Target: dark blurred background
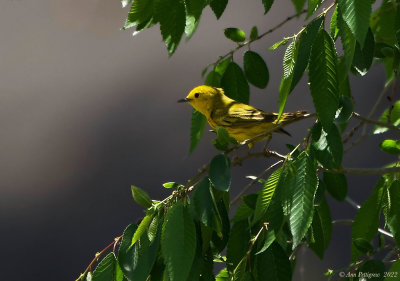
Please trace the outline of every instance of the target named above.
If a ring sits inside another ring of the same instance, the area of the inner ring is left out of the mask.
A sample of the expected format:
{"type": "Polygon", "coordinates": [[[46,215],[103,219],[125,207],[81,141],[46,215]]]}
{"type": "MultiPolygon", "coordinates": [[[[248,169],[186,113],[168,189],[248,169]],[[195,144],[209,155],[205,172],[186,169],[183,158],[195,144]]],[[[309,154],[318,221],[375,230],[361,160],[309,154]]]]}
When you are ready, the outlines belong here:
{"type": "MultiPolygon", "coordinates": [[[[232,26],[241,28],[248,33],[253,25],[257,25],[260,32],[267,30],[295,12],[290,0],[276,1],[268,15],[264,16],[261,0],[242,1],[231,0],[221,19],[217,21],[209,8],[205,9],[198,30],[190,41],[182,43],[173,57],[169,59],[157,26],[132,37],[133,30],[121,31],[128,9],[122,9],[119,1],[91,0],[2,0],[0,4],[0,215],[0,235],[1,239],[0,272],[1,280],[10,281],[55,280],[75,280],[88,264],[95,254],[123,232],[126,225],[142,217],[143,211],[131,198],[130,184],[134,184],[147,191],[153,199],[162,199],[170,193],[161,184],[170,180],[184,183],[217,152],[211,144],[212,134],[206,131],[200,146],[192,155],[188,156],[191,107],[176,103],[179,98],[184,97],[191,88],[202,83],[200,74],[205,65],[212,62],[232,48],[234,44],[223,37],[223,29],[232,26]]],[[[276,111],[279,85],[282,71],[281,62],[285,47],[272,52],[266,49],[284,36],[295,34],[303,23],[303,18],[291,22],[276,32],[253,45],[252,49],[263,55],[270,69],[271,80],[266,90],[251,89],[251,104],[268,111],[276,111]]],[[[320,280],[329,267],[338,268],[347,264],[350,256],[350,228],[346,226],[335,226],[331,245],[322,261],[306,249],[300,251],[295,280],[320,280]]],[[[351,78],[356,111],[366,116],[383,86],[385,77],[383,67],[372,67],[366,79],[351,78]]],[[[378,167],[395,159],[376,149],[382,137],[372,137],[345,155],[343,165],[347,167],[378,167]]],[[[244,176],[258,174],[274,160],[256,159],[248,161],[243,167],[233,169],[232,196],[249,181],[244,176]]],[[[275,136],[271,144],[271,148],[286,154],[285,143],[298,143],[307,133],[306,129],[313,121],[306,120],[288,127],[294,137],[275,136]]],[[[289,99],[286,110],[313,109],[306,76],[289,99]]],[[[349,195],[359,202],[368,196],[378,177],[349,177],[349,195]]],[[[333,219],[352,218],[356,211],[347,204],[329,200],[333,219]]],[[[240,51],[234,61],[242,62],[240,51]]],[[[384,101],[379,113],[390,103],[384,101]]]]}

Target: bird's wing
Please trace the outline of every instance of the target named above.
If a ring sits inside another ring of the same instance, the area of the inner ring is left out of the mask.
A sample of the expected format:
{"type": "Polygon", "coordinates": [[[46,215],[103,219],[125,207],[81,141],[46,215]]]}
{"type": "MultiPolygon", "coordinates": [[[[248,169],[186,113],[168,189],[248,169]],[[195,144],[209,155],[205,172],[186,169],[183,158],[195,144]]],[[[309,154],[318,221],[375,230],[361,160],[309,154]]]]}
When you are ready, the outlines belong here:
{"type": "Polygon", "coordinates": [[[238,103],[232,105],[228,110],[227,114],[224,116],[222,121],[228,126],[235,127],[252,126],[261,123],[271,123],[275,121],[278,115],[274,113],[267,113],[245,104],[238,103]]]}

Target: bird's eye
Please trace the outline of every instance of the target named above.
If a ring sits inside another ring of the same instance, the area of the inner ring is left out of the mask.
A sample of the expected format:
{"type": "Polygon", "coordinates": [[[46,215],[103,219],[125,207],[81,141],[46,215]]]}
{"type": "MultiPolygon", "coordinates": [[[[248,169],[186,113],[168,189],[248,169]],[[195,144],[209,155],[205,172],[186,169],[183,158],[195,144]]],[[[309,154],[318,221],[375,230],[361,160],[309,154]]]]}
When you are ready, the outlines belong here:
{"type": "Polygon", "coordinates": [[[195,98],[198,98],[200,94],[199,93],[195,93],[194,97],[195,95],[195,98]]]}

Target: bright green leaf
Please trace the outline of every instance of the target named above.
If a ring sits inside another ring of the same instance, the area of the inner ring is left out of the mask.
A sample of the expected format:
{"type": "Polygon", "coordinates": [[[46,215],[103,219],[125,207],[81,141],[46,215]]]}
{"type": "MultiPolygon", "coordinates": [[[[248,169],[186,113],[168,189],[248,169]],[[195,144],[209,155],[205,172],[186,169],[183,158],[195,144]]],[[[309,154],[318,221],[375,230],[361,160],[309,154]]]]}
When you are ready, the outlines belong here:
{"type": "Polygon", "coordinates": [[[175,182],[166,182],[168,183],[164,183],[163,186],[164,187],[169,189],[170,188],[180,188],[184,186],[175,182]]]}
{"type": "Polygon", "coordinates": [[[387,224],[396,241],[399,246],[400,242],[400,183],[398,180],[394,180],[396,181],[393,181],[390,187],[387,192],[388,192],[388,199],[390,202],[390,206],[387,212],[387,224]]]}
{"type": "Polygon", "coordinates": [[[337,20],[338,14],[338,10],[337,6],[336,6],[331,18],[330,27],[330,34],[333,39],[336,40],[337,36],[339,32],[337,20]]]}
{"type": "Polygon", "coordinates": [[[249,50],[245,53],[243,58],[244,60],[243,66],[244,68],[244,72],[248,81],[255,86],[259,88],[264,89],[267,85],[269,81],[269,73],[268,68],[264,60],[260,55],[255,52],[249,50]]]}
{"type": "Polygon", "coordinates": [[[161,248],[163,257],[170,280],[175,281],[186,281],[190,271],[194,258],[196,247],[196,232],[194,223],[187,209],[179,201],[168,209],[164,222],[162,230],[161,243],[161,248]]]}
{"type": "Polygon", "coordinates": [[[308,2],[307,17],[305,18],[308,18],[318,9],[322,2],[322,0],[308,0],[308,2]]]}
{"type": "Polygon", "coordinates": [[[231,57],[229,57],[225,59],[218,63],[215,67],[214,71],[218,73],[222,76],[223,75],[230,64],[232,60],[231,57]]]}
{"type": "Polygon", "coordinates": [[[229,158],[222,154],[219,154],[214,157],[211,161],[210,165],[209,174],[210,180],[215,188],[218,190],[224,191],[228,191],[230,186],[231,180],[230,167],[230,163],[229,158]]]}
{"type": "Polygon", "coordinates": [[[192,117],[190,135],[190,146],[189,153],[192,153],[195,149],[200,141],[201,138],[203,134],[206,122],[206,118],[203,114],[196,110],[193,110],[192,117]]]}
{"type": "Polygon", "coordinates": [[[239,65],[233,62],[230,62],[225,71],[222,77],[221,81],[221,85],[225,92],[225,94],[236,101],[248,104],[250,92],[249,91],[249,86],[242,70],[239,65]]]}
{"type": "Polygon", "coordinates": [[[146,23],[153,17],[154,9],[155,4],[156,0],[135,0],[132,4],[127,18],[124,26],[123,29],[131,28],[131,27],[140,25],[141,24],[146,23]]]}
{"type": "Polygon", "coordinates": [[[206,0],[185,0],[186,14],[186,18],[185,33],[187,38],[189,39],[194,33],[199,23],[201,14],[203,10],[206,5],[206,0]]]}
{"type": "MultiPolygon", "coordinates": [[[[393,104],[393,108],[390,111],[390,118],[388,118],[389,116],[389,108],[384,111],[379,119],[379,121],[384,123],[389,122],[395,126],[396,126],[400,125],[400,101],[398,101],[393,104]]],[[[373,134],[379,134],[390,130],[386,127],[376,125],[374,129],[373,134]]]]}
{"type": "Polygon", "coordinates": [[[94,271],[92,277],[92,281],[107,281],[114,280],[115,272],[115,266],[116,260],[114,254],[112,252],[103,258],[94,271]]]}
{"type": "Polygon", "coordinates": [[[280,86],[279,93],[278,104],[279,102],[279,114],[278,119],[281,116],[284,110],[286,103],[288,97],[290,92],[292,83],[294,66],[295,64],[296,42],[293,40],[287,47],[284,55],[283,62],[283,73],[280,86]]]}
{"type": "Polygon", "coordinates": [[[243,30],[236,28],[226,28],[224,31],[225,36],[229,39],[235,42],[241,42],[245,41],[246,37],[246,35],[243,30]]]}
{"type": "Polygon", "coordinates": [[[391,154],[397,155],[400,154],[400,140],[396,140],[386,139],[380,145],[380,149],[385,152],[391,154]]]}
{"type": "Polygon", "coordinates": [[[369,25],[369,21],[371,13],[371,1],[367,0],[338,0],[338,6],[342,16],[344,20],[347,24],[361,46],[363,46],[368,29],[369,25]]]}
{"type": "Polygon", "coordinates": [[[132,240],[130,246],[131,248],[140,238],[147,230],[147,228],[151,222],[154,216],[154,213],[150,213],[146,215],[140,223],[132,238],[132,240]]]}
{"type": "Polygon", "coordinates": [[[321,29],[318,34],[311,51],[309,71],[309,77],[311,93],[318,118],[325,130],[328,130],[332,124],[339,103],[338,94],[337,70],[336,65],[337,56],[332,39],[324,29],[321,29]]]}
{"type": "Polygon", "coordinates": [[[281,46],[283,46],[287,44],[289,40],[288,38],[286,38],[282,39],[283,40],[277,42],[267,49],[271,50],[274,50],[281,46]]]}
{"type": "Polygon", "coordinates": [[[141,189],[133,185],[131,185],[131,189],[133,198],[135,201],[137,203],[142,206],[146,208],[146,209],[151,207],[152,205],[152,201],[147,193],[141,189]]]}

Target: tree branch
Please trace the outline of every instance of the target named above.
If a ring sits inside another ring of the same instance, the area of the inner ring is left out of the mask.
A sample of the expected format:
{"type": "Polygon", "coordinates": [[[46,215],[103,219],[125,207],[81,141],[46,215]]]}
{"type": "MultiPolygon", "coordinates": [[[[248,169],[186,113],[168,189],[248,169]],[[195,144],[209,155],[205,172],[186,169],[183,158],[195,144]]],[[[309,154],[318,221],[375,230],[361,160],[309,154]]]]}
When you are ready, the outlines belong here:
{"type": "Polygon", "coordinates": [[[399,173],[400,171],[400,167],[390,167],[388,168],[351,168],[333,169],[329,169],[321,168],[319,169],[325,172],[343,174],[366,175],[380,175],[394,173],[399,173]]]}

